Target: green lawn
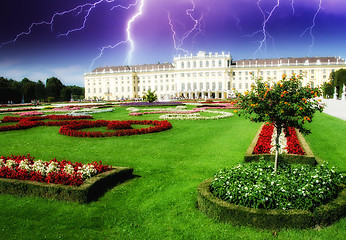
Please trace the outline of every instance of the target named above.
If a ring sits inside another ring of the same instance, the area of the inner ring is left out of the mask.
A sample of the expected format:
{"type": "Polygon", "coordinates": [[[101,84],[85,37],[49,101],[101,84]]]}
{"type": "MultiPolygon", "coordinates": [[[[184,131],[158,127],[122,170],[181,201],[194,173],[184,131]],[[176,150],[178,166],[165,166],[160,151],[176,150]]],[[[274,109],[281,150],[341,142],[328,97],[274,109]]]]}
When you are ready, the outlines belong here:
{"type": "MultiPolygon", "coordinates": [[[[271,239],[275,238],[272,231],[260,230],[249,227],[234,226],[218,222],[207,217],[196,208],[197,195],[196,190],[199,183],[212,176],[218,169],[242,163],[245,152],[256,133],[260,125],[238,117],[234,117],[218,120],[185,121],[171,120],[173,128],[165,132],[136,136],[104,138],[76,138],[57,134],[59,127],[38,127],[26,130],[0,132],[0,155],[21,154],[29,153],[37,159],[48,160],[54,158],[86,163],[100,160],[107,165],[133,167],[137,177],[110,190],[95,202],[83,205],[75,203],[32,197],[23,197],[0,194],[0,239],[271,239]]],[[[344,171],[346,170],[346,144],[344,135],[346,131],[346,122],[324,114],[317,113],[310,125],[312,132],[306,139],[315,155],[344,171]]],[[[278,239],[343,239],[346,235],[346,217],[340,221],[324,229],[293,230],[283,230],[276,233],[278,239]]],[[[130,117],[124,107],[119,107],[112,113],[95,114],[93,118],[107,120],[158,119],[159,114],[136,117],[130,117]]]]}

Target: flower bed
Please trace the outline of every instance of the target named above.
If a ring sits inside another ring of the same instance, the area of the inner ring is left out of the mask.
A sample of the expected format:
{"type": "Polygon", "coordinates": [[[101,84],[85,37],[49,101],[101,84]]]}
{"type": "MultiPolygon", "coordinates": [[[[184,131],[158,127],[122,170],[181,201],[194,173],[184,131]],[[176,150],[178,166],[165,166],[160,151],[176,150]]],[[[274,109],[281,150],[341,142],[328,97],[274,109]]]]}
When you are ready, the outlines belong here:
{"type": "Polygon", "coordinates": [[[83,119],[89,119],[93,117],[87,116],[79,116],[57,115],[46,115],[48,116],[36,117],[4,117],[2,122],[19,122],[15,125],[0,126],[0,131],[7,131],[25,129],[31,128],[37,126],[61,126],[59,133],[65,135],[69,136],[82,137],[101,137],[122,136],[146,134],[151,133],[164,131],[172,128],[172,124],[167,121],[152,121],[148,120],[138,121],[134,120],[122,121],[116,121],[96,120],[98,121],[80,120],[83,119]],[[117,130],[114,132],[106,132],[78,131],[81,129],[88,128],[92,128],[94,127],[106,127],[110,130],[117,130]],[[132,129],[131,124],[144,125],[154,125],[147,128],[136,129],[132,129]],[[40,120],[46,120],[46,119],[57,120],[59,121],[52,121],[46,122],[40,120]],[[69,120],[67,121],[60,121],[62,120],[69,120]],[[78,121],[74,119],[79,119],[78,121]]]}
{"type": "Polygon", "coordinates": [[[203,112],[210,113],[218,114],[219,115],[209,117],[205,117],[200,115],[196,115],[196,113],[184,114],[176,114],[172,113],[160,116],[160,119],[171,120],[213,120],[231,117],[233,116],[233,114],[228,112],[216,111],[212,111],[208,110],[198,109],[197,113],[203,112]]]}
{"type": "Polygon", "coordinates": [[[87,179],[97,174],[111,170],[111,166],[105,165],[95,162],[85,165],[81,163],[72,163],[69,161],[64,160],[60,162],[55,159],[48,162],[43,162],[40,160],[34,162],[34,158],[29,155],[25,156],[21,156],[0,157],[0,178],[7,178],[14,179],[35,181],[48,183],[52,183],[75,186],[81,185],[87,179]]]}
{"type": "Polygon", "coordinates": [[[273,172],[274,164],[266,161],[259,161],[261,162],[239,165],[230,169],[225,169],[216,173],[213,179],[209,179],[200,185],[198,191],[198,202],[200,209],[208,215],[221,220],[239,224],[251,225],[263,228],[300,228],[311,227],[316,224],[321,225],[327,225],[345,216],[346,202],[346,192],[343,186],[345,181],[344,174],[336,173],[334,169],[323,165],[317,168],[309,166],[305,166],[293,167],[288,164],[280,166],[276,173],[273,172]]]}
{"type": "MultiPolygon", "coordinates": [[[[293,128],[288,128],[288,130],[284,130],[280,138],[280,143],[281,149],[279,150],[281,154],[279,156],[281,160],[292,163],[303,163],[313,165],[318,164],[314,155],[303,137],[300,132],[293,128]]],[[[260,128],[252,142],[249,147],[244,157],[245,162],[256,161],[263,157],[269,160],[275,160],[275,142],[276,132],[274,126],[263,124],[260,128]]]]}
{"type": "Polygon", "coordinates": [[[198,196],[198,200],[197,202],[199,210],[208,216],[217,220],[237,225],[248,225],[263,229],[269,229],[276,230],[290,228],[309,228],[317,226],[320,227],[329,225],[345,216],[346,210],[346,187],[343,188],[336,199],[324,205],[317,207],[313,212],[306,210],[279,210],[256,209],[230,203],[214,196],[210,190],[210,185],[213,180],[212,178],[204,181],[199,185],[197,190],[198,196]]]}
{"type": "Polygon", "coordinates": [[[138,106],[136,107],[143,106],[174,106],[181,105],[184,103],[180,102],[130,102],[126,103],[120,103],[120,106],[138,106]]]}
{"type": "Polygon", "coordinates": [[[18,123],[14,125],[0,126],[0,132],[3,131],[19,130],[26,129],[38,126],[61,126],[69,123],[69,121],[61,121],[64,120],[89,119],[93,118],[90,116],[78,116],[58,115],[48,115],[44,116],[22,117],[18,117],[6,116],[0,121],[4,123],[9,122],[18,122],[18,123]],[[44,122],[43,120],[56,120],[54,121],[44,122]]]}
{"type": "MultiPolygon", "coordinates": [[[[258,140],[253,152],[255,154],[272,154],[275,152],[275,148],[276,130],[272,123],[268,125],[263,125],[261,132],[260,132],[258,140]]],[[[304,155],[304,152],[299,143],[296,132],[291,126],[286,129],[284,129],[279,138],[280,150],[280,154],[283,153],[304,155]]]]}
{"type": "Polygon", "coordinates": [[[100,137],[123,136],[136,135],[145,134],[163,131],[170,129],[173,126],[167,121],[152,121],[148,120],[140,121],[133,120],[123,121],[111,121],[99,120],[97,121],[82,121],[74,122],[70,124],[62,126],[59,131],[59,133],[64,135],[78,137],[100,137]],[[80,129],[97,127],[101,127],[103,126],[108,128],[106,129],[117,130],[114,132],[89,132],[79,131],[80,129]],[[137,129],[132,129],[131,126],[132,124],[145,125],[154,125],[154,127],[145,128],[137,129]]]}
{"type": "Polygon", "coordinates": [[[27,112],[19,113],[19,116],[37,116],[45,114],[42,112],[34,111],[29,111],[31,112],[27,112]]]}
{"type": "Polygon", "coordinates": [[[82,203],[89,202],[98,198],[108,189],[132,177],[133,168],[112,167],[94,162],[86,165],[79,163],[71,163],[64,160],[59,162],[54,159],[49,162],[36,161],[31,165],[33,158],[29,156],[20,156],[2,157],[2,162],[1,173],[6,173],[10,178],[0,177],[0,193],[24,195],[31,195],[69,201],[74,201],[82,203]],[[37,169],[40,171],[31,171],[29,174],[29,167],[32,170],[37,169]],[[42,172],[46,173],[43,176],[42,172]],[[72,172],[76,175],[73,176],[72,172]],[[65,177],[69,175],[71,177],[65,177]]]}

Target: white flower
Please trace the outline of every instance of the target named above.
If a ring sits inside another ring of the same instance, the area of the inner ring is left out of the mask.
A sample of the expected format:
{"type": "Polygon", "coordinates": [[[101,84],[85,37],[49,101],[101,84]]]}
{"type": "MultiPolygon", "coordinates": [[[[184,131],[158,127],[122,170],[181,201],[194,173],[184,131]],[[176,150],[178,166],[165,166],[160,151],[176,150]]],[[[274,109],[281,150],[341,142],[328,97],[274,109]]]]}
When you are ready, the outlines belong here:
{"type": "Polygon", "coordinates": [[[15,161],[11,159],[8,159],[6,162],[5,166],[9,168],[15,168],[17,165],[15,161]]]}
{"type": "Polygon", "coordinates": [[[32,169],[31,165],[28,161],[28,159],[26,159],[22,160],[19,164],[19,167],[24,170],[31,171],[32,171],[32,169]]]}
{"type": "Polygon", "coordinates": [[[66,164],[64,168],[64,172],[71,175],[74,173],[74,169],[72,165],[68,164],[66,164]]]}
{"type": "Polygon", "coordinates": [[[39,161],[35,161],[32,167],[33,170],[41,173],[41,175],[45,176],[46,174],[46,170],[47,172],[46,166],[42,160],[37,160],[39,161]]]}
{"type": "Polygon", "coordinates": [[[47,171],[47,173],[54,172],[58,172],[60,171],[59,164],[56,162],[52,161],[48,166],[47,171]]]}
{"type": "Polygon", "coordinates": [[[94,165],[84,165],[81,167],[79,167],[78,173],[80,173],[83,179],[89,178],[96,174],[97,174],[97,170],[94,167],[94,165]]]}

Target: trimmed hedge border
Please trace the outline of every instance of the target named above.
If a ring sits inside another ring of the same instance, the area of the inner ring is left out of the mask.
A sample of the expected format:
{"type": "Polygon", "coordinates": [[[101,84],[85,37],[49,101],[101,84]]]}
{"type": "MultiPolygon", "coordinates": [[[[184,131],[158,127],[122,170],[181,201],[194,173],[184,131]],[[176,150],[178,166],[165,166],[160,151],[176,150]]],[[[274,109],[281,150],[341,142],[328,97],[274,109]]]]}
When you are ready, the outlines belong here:
{"type": "Polygon", "coordinates": [[[237,225],[248,225],[262,229],[268,229],[297,228],[310,228],[317,225],[322,226],[327,226],[340,219],[346,215],[346,189],[344,185],[343,188],[336,199],[329,203],[321,206],[317,208],[312,212],[305,210],[277,210],[255,209],[229,203],[214,196],[210,191],[210,185],[213,179],[211,178],[202,182],[198,187],[198,209],[210,217],[223,222],[228,222],[237,225]]]}
{"type": "Polygon", "coordinates": [[[83,185],[77,186],[72,186],[57,184],[37,182],[34,181],[0,178],[0,193],[21,195],[22,196],[29,195],[49,198],[53,199],[85,203],[96,200],[108,189],[124,181],[133,177],[133,169],[125,167],[113,167],[113,169],[109,171],[98,174],[84,181],[83,185]]]}
{"type": "MultiPolygon", "coordinates": [[[[318,164],[318,161],[309,146],[300,132],[296,129],[295,129],[297,136],[301,146],[305,153],[304,155],[292,154],[279,154],[280,160],[293,164],[299,163],[300,164],[308,164],[314,166],[318,164]]],[[[254,149],[257,143],[259,136],[259,135],[264,124],[262,124],[255,136],[246,152],[245,156],[244,157],[244,161],[247,162],[257,161],[261,158],[263,157],[267,160],[275,161],[275,155],[273,154],[253,154],[254,149]]]]}

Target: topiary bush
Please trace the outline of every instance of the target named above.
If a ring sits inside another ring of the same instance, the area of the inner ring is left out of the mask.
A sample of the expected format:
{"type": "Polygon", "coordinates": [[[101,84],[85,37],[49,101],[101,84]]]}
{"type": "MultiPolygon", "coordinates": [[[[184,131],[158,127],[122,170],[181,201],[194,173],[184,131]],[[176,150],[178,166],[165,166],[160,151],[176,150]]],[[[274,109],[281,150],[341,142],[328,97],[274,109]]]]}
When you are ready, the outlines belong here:
{"type": "Polygon", "coordinates": [[[257,209],[280,209],[284,210],[291,209],[312,210],[335,199],[341,190],[340,184],[345,182],[344,175],[336,172],[334,168],[329,168],[325,163],[316,168],[306,165],[291,165],[283,162],[277,172],[273,172],[273,162],[262,161],[245,164],[241,164],[230,169],[224,169],[215,174],[214,179],[211,183],[210,188],[213,195],[227,202],[234,204],[257,209]]]}

